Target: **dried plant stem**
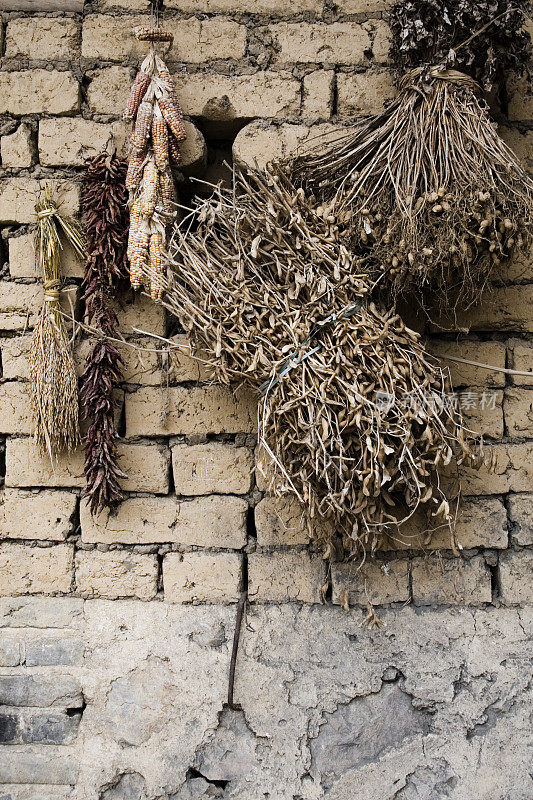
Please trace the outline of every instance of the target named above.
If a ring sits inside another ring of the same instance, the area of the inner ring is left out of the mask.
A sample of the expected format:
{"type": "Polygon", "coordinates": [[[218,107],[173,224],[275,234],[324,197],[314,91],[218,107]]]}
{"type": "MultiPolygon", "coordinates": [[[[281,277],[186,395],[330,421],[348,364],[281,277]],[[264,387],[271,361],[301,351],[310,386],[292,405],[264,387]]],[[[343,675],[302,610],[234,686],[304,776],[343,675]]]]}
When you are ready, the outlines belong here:
{"type": "Polygon", "coordinates": [[[38,226],[36,236],[36,244],[44,285],[44,301],[31,341],[29,358],[31,395],[36,439],[40,447],[54,460],[61,451],[74,449],[79,441],[78,396],[78,382],[70,344],[59,305],[60,288],[62,283],[60,256],[61,244],[58,231],[62,230],[80,258],[84,258],[84,243],[77,223],[59,213],[57,204],[51,200],[48,184],[44,195],[36,207],[38,226]]]}

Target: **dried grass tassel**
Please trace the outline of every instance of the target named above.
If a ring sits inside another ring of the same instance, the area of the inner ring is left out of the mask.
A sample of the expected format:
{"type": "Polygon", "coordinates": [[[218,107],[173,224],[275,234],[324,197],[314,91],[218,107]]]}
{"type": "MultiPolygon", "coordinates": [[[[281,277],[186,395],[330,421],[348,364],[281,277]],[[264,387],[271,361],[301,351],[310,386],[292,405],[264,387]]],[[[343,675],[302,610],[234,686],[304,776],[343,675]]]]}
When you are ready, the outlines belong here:
{"type": "Polygon", "coordinates": [[[78,224],[72,219],[61,215],[55,202],[51,200],[49,186],[45,185],[45,195],[36,206],[38,225],[36,237],[36,244],[44,285],[44,302],[32,338],[30,348],[30,381],[32,408],[35,427],[35,438],[41,448],[47,452],[52,461],[64,450],[72,450],[78,445],[80,438],[78,408],[78,384],[71,346],[60,308],[60,290],[62,282],[60,257],[61,245],[59,234],[61,230],[82,260],[85,256],[85,246],[78,224]]]}

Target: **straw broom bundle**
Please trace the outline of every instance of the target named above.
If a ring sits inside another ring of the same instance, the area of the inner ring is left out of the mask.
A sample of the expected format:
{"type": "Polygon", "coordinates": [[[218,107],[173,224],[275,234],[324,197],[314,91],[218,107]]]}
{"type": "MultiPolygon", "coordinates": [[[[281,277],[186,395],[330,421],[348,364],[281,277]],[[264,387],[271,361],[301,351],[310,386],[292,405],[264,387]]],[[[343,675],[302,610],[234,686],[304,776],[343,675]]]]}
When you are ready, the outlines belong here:
{"type": "Polygon", "coordinates": [[[346,244],[356,253],[372,254],[372,271],[393,297],[416,288],[424,304],[429,300],[445,311],[477,301],[495,266],[531,241],[533,214],[533,182],[498,135],[481,92],[504,82],[508,69],[525,70],[529,53],[529,36],[521,32],[524,3],[484,2],[465,0],[396,3],[391,12],[393,62],[404,71],[397,97],[382,113],[355,123],[337,136],[317,141],[288,165],[298,185],[302,186],[323,214],[335,218],[346,244]]]}
{"type": "Polygon", "coordinates": [[[78,385],[71,347],[62,316],[59,299],[62,280],[60,258],[61,244],[59,234],[61,230],[82,260],[85,256],[84,241],[78,225],[73,219],[60,214],[57,204],[51,200],[49,186],[46,185],[44,195],[36,206],[38,225],[36,236],[36,244],[44,285],[44,302],[32,336],[30,348],[30,387],[36,439],[41,448],[45,449],[52,460],[62,451],[74,449],[79,441],[78,398],[78,385]]]}

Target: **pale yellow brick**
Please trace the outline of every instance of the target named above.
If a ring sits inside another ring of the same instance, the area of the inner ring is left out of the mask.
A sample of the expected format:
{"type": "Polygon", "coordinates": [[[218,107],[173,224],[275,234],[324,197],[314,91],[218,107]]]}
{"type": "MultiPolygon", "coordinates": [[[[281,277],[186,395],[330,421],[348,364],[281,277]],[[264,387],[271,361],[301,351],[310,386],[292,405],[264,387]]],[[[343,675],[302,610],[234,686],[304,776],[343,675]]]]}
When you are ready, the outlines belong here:
{"type": "Polygon", "coordinates": [[[514,437],[533,437],[533,389],[507,389],[505,393],[504,409],[505,421],[509,436],[514,437]]]}
{"type": "MultiPolygon", "coordinates": [[[[61,455],[54,464],[53,469],[47,455],[40,452],[32,438],[9,438],[6,447],[6,485],[24,487],[82,487],[86,484],[83,475],[84,456],[82,448],[68,454],[61,455]]],[[[118,459],[120,468],[127,474],[127,478],[120,481],[123,490],[165,494],[168,490],[168,474],[170,455],[167,449],[160,445],[147,445],[119,443],[118,448],[118,459]]]]}
{"type": "Polygon", "coordinates": [[[461,410],[465,425],[474,435],[497,439],[502,438],[504,433],[503,406],[503,391],[491,389],[483,390],[469,389],[457,393],[458,402],[461,410]]]}
{"type": "Polygon", "coordinates": [[[343,604],[347,600],[350,605],[366,605],[368,601],[376,605],[386,604],[396,602],[407,602],[409,598],[409,565],[407,560],[395,560],[388,562],[379,562],[367,561],[362,566],[356,562],[350,563],[337,563],[332,565],[333,604],[343,604]]]}
{"type": "MultiPolygon", "coordinates": [[[[157,352],[151,352],[158,346],[155,342],[147,337],[140,337],[125,343],[114,343],[125,362],[122,368],[122,381],[126,383],[161,386],[163,380],[159,356],[157,352]]],[[[94,343],[94,339],[87,338],[79,341],[76,346],[74,355],[77,371],[80,377],[84,370],[86,359],[94,343]]]]}
{"type": "Polygon", "coordinates": [[[125,106],[133,79],[129,69],[123,67],[113,66],[108,68],[99,69],[86,73],[90,81],[87,91],[87,98],[90,110],[96,113],[121,116],[125,106]]]}
{"type": "MultiPolygon", "coordinates": [[[[157,336],[164,336],[166,327],[164,310],[160,305],[155,303],[148,297],[143,294],[135,295],[131,292],[126,295],[121,296],[115,305],[121,333],[125,336],[137,336],[141,333],[155,334],[157,336]]],[[[154,348],[160,348],[161,342],[154,338],[154,348]]]]}
{"type": "Polygon", "coordinates": [[[237,122],[258,117],[268,118],[294,116],[301,112],[300,82],[287,72],[262,71],[251,75],[231,76],[211,74],[188,74],[178,73],[174,75],[177,92],[184,113],[201,117],[214,123],[237,122]]]}
{"type": "Polygon", "coordinates": [[[183,603],[196,601],[218,603],[232,603],[238,599],[242,581],[242,555],[235,553],[212,553],[193,552],[184,554],[174,553],[167,554],[163,561],[163,581],[165,600],[169,602],[183,603]]]}
{"type": "MultiPolygon", "coordinates": [[[[167,19],[164,26],[174,34],[175,44],[169,55],[170,59],[196,63],[217,59],[240,58],[244,56],[246,48],[246,27],[223,17],[217,17],[203,20],[192,17],[185,19],[167,19]]],[[[146,23],[146,17],[125,15],[113,16],[94,14],[87,17],[83,25],[82,42],[82,56],[89,58],[99,58],[112,61],[121,61],[128,56],[143,56],[146,51],[146,43],[137,41],[132,34],[132,28],[136,25],[146,23]]]]}
{"type": "Polygon", "coordinates": [[[79,208],[80,191],[79,185],[71,181],[51,179],[41,181],[29,178],[18,177],[0,180],[0,222],[5,223],[20,223],[24,224],[36,222],[35,206],[44,190],[45,183],[49,184],[54,199],[61,200],[61,213],[69,215],[76,214],[79,208]]]}
{"type": "Polygon", "coordinates": [[[522,78],[510,77],[507,82],[507,90],[509,97],[508,107],[507,112],[508,118],[511,122],[516,121],[524,121],[533,119],[533,97],[528,87],[526,79],[522,78]]]}
{"type": "MultiPolygon", "coordinates": [[[[533,316],[529,313],[533,303],[533,285],[524,285],[498,288],[487,291],[483,296],[483,300],[481,304],[463,311],[459,310],[455,322],[449,318],[438,321],[439,328],[443,327],[452,330],[479,330],[483,331],[500,330],[522,332],[528,332],[533,330],[533,316]]],[[[434,330],[438,330],[437,326],[432,326],[434,330]]]]}
{"type": "Polygon", "coordinates": [[[11,381],[0,383],[0,433],[9,434],[28,434],[33,433],[33,426],[31,406],[28,383],[19,381],[11,381]]]}
{"type": "Polygon", "coordinates": [[[481,366],[453,361],[445,356],[449,356],[492,366],[502,369],[506,368],[506,348],[503,342],[464,342],[429,340],[427,344],[430,351],[440,362],[443,369],[449,369],[453,385],[456,389],[460,387],[503,387],[505,383],[505,373],[481,366]]]}
{"type": "MultiPolygon", "coordinates": [[[[41,283],[25,284],[3,281],[0,284],[0,330],[14,330],[32,327],[35,323],[43,301],[43,289],[41,283]]],[[[78,310],[79,290],[77,286],[72,285],[63,288],[60,294],[60,304],[63,311],[67,314],[77,316],[78,310]]]]}
{"type": "Polygon", "coordinates": [[[484,462],[478,470],[464,466],[460,468],[461,487],[465,495],[479,495],[502,494],[510,491],[517,492],[530,491],[532,483],[533,441],[517,444],[498,443],[484,447],[484,462]],[[491,458],[494,458],[494,466],[491,467],[491,458]]]}
{"type": "Polygon", "coordinates": [[[499,135],[507,145],[518,157],[523,162],[529,162],[524,165],[531,167],[533,159],[533,131],[521,131],[513,127],[507,126],[500,126],[498,130],[499,135]]]}
{"type": "Polygon", "coordinates": [[[108,124],[99,123],[81,118],[41,119],[39,126],[38,146],[40,163],[44,166],[82,166],[87,158],[94,156],[103,151],[115,130],[108,124]]]}
{"type": "Polygon", "coordinates": [[[393,98],[396,92],[392,76],[388,70],[380,70],[378,71],[366,71],[362,73],[341,73],[337,75],[338,111],[339,116],[365,116],[380,113],[383,109],[385,102],[393,98]]]}
{"type": "MultiPolygon", "coordinates": [[[[34,237],[33,232],[9,238],[9,270],[12,278],[30,278],[41,277],[40,268],[36,259],[34,237]]],[[[84,263],[76,254],[72,246],[65,237],[61,236],[62,247],[61,252],[61,271],[63,276],[67,278],[82,278],[84,274],[84,263]]]]}
{"type": "Polygon", "coordinates": [[[531,373],[531,377],[525,376],[512,376],[511,379],[515,385],[533,385],[533,344],[526,341],[514,340],[510,340],[508,344],[511,354],[511,368],[518,371],[531,373]]]}
{"type": "Polygon", "coordinates": [[[3,377],[10,380],[18,378],[27,378],[29,373],[29,350],[31,339],[31,335],[19,335],[8,338],[0,338],[0,351],[2,362],[3,377]]]}
{"type": "Polygon", "coordinates": [[[320,119],[329,118],[332,112],[333,94],[335,75],[333,70],[321,71],[323,70],[317,70],[305,76],[303,82],[303,94],[302,115],[308,119],[320,119]]]}
{"type": "Polygon", "coordinates": [[[22,122],[15,132],[9,135],[2,136],[1,141],[1,155],[3,167],[26,168],[31,166],[34,163],[31,131],[30,127],[22,122]]]}
{"type": "Polygon", "coordinates": [[[178,383],[192,381],[204,381],[209,380],[212,376],[212,370],[206,362],[205,354],[198,352],[192,352],[190,344],[186,336],[178,333],[169,340],[173,343],[168,348],[168,372],[169,380],[173,383],[178,383]]]}
{"type": "Polygon", "coordinates": [[[127,436],[189,435],[200,433],[244,433],[256,431],[256,398],[250,391],[240,390],[236,396],[229,387],[214,385],[207,387],[171,387],[164,392],[150,387],[141,388],[126,396],[126,416],[127,436]]]}
{"type": "Polygon", "coordinates": [[[503,261],[494,272],[494,278],[505,283],[509,283],[525,281],[531,281],[533,278],[533,247],[528,249],[516,251],[511,258],[503,261]]]}
{"type": "Polygon", "coordinates": [[[72,113],[79,109],[80,99],[79,85],[72,72],[52,70],[35,69],[12,72],[0,72],[0,114],[10,114],[17,116],[42,113],[59,115],[72,113]]]}
{"type": "Polygon", "coordinates": [[[88,505],[82,502],[80,513],[83,541],[92,542],[135,544],[160,543],[175,543],[193,546],[239,549],[246,544],[246,522],[247,504],[242,498],[213,496],[178,502],[175,496],[166,497],[132,497],[125,500],[113,511],[105,510],[97,516],[92,516],[88,505]]]}
{"type": "Polygon", "coordinates": [[[65,544],[59,544],[52,547],[31,547],[13,543],[5,543],[0,545],[0,595],[68,593],[71,589],[73,557],[73,547],[65,544]]]}
{"type": "Polygon", "coordinates": [[[436,604],[467,605],[477,605],[491,601],[492,594],[490,572],[482,557],[477,556],[467,560],[457,558],[447,559],[432,557],[414,558],[412,564],[412,587],[414,604],[419,606],[436,604]]]}
{"type": "Polygon", "coordinates": [[[76,510],[77,498],[74,493],[63,491],[28,491],[18,489],[6,488],[3,497],[3,503],[0,499],[0,538],[18,539],[63,540],[72,533],[74,528],[72,519],[76,510]]]}
{"type": "Polygon", "coordinates": [[[249,584],[248,595],[251,602],[290,602],[317,603],[321,602],[321,593],[326,577],[326,565],[322,558],[315,556],[310,556],[306,551],[290,551],[286,552],[254,553],[249,556],[248,563],[248,572],[249,584]]]}
{"type": "Polygon", "coordinates": [[[388,59],[391,40],[391,32],[389,26],[383,22],[370,23],[373,30],[373,36],[372,51],[374,58],[377,63],[387,63],[388,59]]]}
{"type": "Polygon", "coordinates": [[[511,494],[508,499],[509,515],[511,522],[511,538],[513,543],[522,546],[533,545],[533,494],[511,494]]]}
{"type": "Polygon", "coordinates": [[[510,551],[501,555],[499,569],[502,602],[507,605],[533,603],[533,583],[531,579],[533,568],[533,550],[523,550],[514,552],[510,551]]]}
{"type": "Polygon", "coordinates": [[[253,470],[253,454],[249,448],[215,442],[210,442],[205,444],[191,446],[178,444],[172,448],[172,457],[175,487],[177,494],[188,496],[212,494],[244,494],[250,490],[253,470]]]}
{"type": "Polygon", "coordinates": [[[29,17],[23,17],[9,21],[6,32],[5,43],[5,56],[10,58],[23,56],[32,59],[37,58],[52,61],[71,59],[76,57],[78,48],[79,26],[75,20],[70,18],[40,17],[33,16],[29,17]]]}
{"type": "Polygon", "coordinates": [[[273,125],[258,121],[250,123],[241,130],[235,139],[233,145],[233,157],[235,162],[248,170],[263,169],[268,162],[293,155],[299,152],[305,152],[305,148],[316,144],[319,136],[324,136],[326,142],[329,135],[334,136],[338,133],[339,128],[328,123],[312,126],[293,124],[273,125]]]}
{"type": "Polygon", "coordinates": [[[388,10],[393,4],[395,0],[336,0],[336,6],[340,14],[361,14],[382,12],[388,10]]]}
{"type": "Polygon", "coordinates": [[[365,60],[365,51],[370,50],[371,43],[368,32],[359,23],[351,22],[326,24],[298,22],[299,23],[279,23],[270,27],[269,31],[273,39],[276,52],[276,60],[280,62],[293,63],[359,64],[365,60]]]}
{"type": "MultiPolygon", "coordinates": [[[[508,541],[506,510],[501,500],[491,497],[485,498],[463,498],[458,510],[455,529],[455,540],[459,549],[470,549],[476,547],[506,548],[508,541]]],[[[381,551],[400,550],[423,550],[452,549],[452,532],[447,525],[440,524],[434,529],[424,513],[416,513],[411,519],[385,536],[379,548],[381,551]]]]}
{"type": "Polygon", "coordinates": [[[277,546],[307,544],[309,539],[304,510],[296,498],[290,494],[280,497],[267,496],[259,502],[255,509],[255,523],[257,534],[257,543],[261,546],[277,546]]]}
{"type": "MultiPolygon", "coordinates": [[[[318,15],[322,15],[323,5],[323,0],[295,0],[289,4],[284,0],[254,0],[252,5],[248,0],[167,0],[166,5],[167,9],[175,9],[185,12],[197,13],[201,12],[212,13],[237,13],[274,14],[278,16],[288,16],[305,12],[312,12],[318,15]]],[[[126,0],[130,3],[138,3],[142,0],[126,0]]],[[[115,0],[106,0],[107,3],[115,0]]]]}
{"type": "Polygon", "coordinates": [[[75,561],[77,591],[84,597],[92,597],[97,596],[110,598],[135,597],[144,600],[148,600],[154,597],[157,591],[157,580],[158,570],[157,559],[155,555],[132,553],[121,551],[100,552],[101,551],[77,551],[75,561]]]}

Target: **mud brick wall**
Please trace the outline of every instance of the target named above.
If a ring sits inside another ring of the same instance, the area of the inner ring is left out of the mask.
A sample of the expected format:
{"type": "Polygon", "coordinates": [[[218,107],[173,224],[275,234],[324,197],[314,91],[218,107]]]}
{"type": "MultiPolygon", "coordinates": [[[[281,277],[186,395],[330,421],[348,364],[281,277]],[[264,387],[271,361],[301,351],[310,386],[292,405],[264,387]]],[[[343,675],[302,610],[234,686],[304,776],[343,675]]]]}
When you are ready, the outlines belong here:
{"type": "MultiPolygon", "coordinates": [[[[120,153],[126,150],[121,110],[144,47],[134,40],[130,29],[147,17],[147,0],[2,2],[0,89],[0,798],[7,800],[178,800],[219,797],[243,800],[434,800],[525,800],[533,791],[527,769],[528,637],[531,628],[533,517],[533,378],[448,362],[465,414],[495,457],[497,468],[463,475],[465,497],[456,526],[461,555],[457,558],[444,531],[427,541],[417,519],[366,565],[327,565],[311,547],[296,503],[271,498],[255,469],[255,397],[210,384],[199,362],[176,350],[138,353],[124,344],[125,379],[117,401],[126,498],[114,513],[91,517],[83,500],[83,452],[60,459],[54,469],[33,445],[28,394],[28,342],[43,295],[32,248],[35,201],[46,179],[62,196],[65,210],[78,213],[83,159],[104,149],[111,135],[120,153]],[[249,598],[237,667],[235,711],[224,704],[237,601],[244,589],[249,598]],[[370,600],[386,626],[373,631],[361,626],[370,600]],[[327,582],[327,606],[319,601],[327,582]]],[[[184,201],[196,190],[192,176],[216,181],[227,174],[224,160],[251,166],[292,150],[323,127],[378,111],[395,90],[388,64],[387,0],[165,0],[164,22],[176,35],[169,61],[188,122],[181,190],[184,201]]],[[[531,371],[533,315],[532,260],[522,257],[504,267],[480,305],[459,316],[456,333],[427,329],[434,354],[531,371]]],[[[130,342],[152,346],[146,331],[186,344],[177,324],[146,297],[130,295],[118,301],[121,330],[130,342]]],[[[526,163],[533,163],[533,104],[520,82],[510,78],[502,104],[502,135],[526,163]]],[[[66,247],[64,306],[82,320],[81,267],[66,247]]],[[[75,356],[81,371],[88,343],[78,337],[75,356]]]]}

